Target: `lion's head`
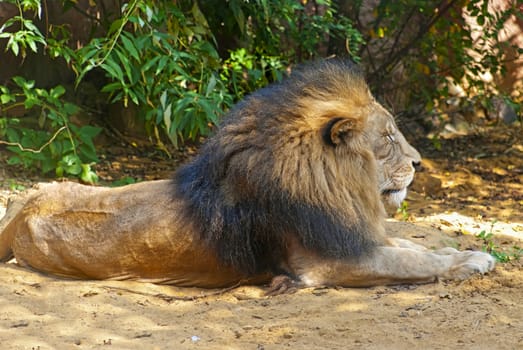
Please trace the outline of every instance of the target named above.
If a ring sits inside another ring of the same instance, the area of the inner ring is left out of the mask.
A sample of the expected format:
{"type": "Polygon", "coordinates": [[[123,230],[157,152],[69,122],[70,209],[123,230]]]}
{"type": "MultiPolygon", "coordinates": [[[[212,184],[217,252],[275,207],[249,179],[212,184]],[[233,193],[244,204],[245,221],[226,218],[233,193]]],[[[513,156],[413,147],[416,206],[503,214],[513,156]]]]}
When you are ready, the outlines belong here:
{"type": "Polygon", "coordinates": [[[421,159],[419,154],[407,141],[396,125],[393,118],[389,112],[379,106],[376,109],[377,116],[373,117],[375,124],[372,128],[371,142],[373,146],[373,150],[378,166],[378,187],[383,199],[393,206],[398,207],[406,197],[407,189],[414,177],[414,166],[418,164],[421,159]]]}
{"type": "Polygon", "coordinates": [[[397,128],[393,118],[372,96],[359,70],[351,63],[341,60],[326,60],[295,70],[288,79],[255,92],[237,105],[229,114],[215,136],[210,138],[196,159],[178,171],[175,179],[178,196],[185,200],[187,213],[193,216],[203,239],[216,248],[221,259],[226,263],[247,271],[276,270],[283,268],[281,260],[290,239],[297,239],[305,248],[327,257],[343,258],[358,257],[384,241],[382,196],[397,205],[403,200],[414,173],[413,163],[419,162],[419,155],[407,142],[397,128]]]}

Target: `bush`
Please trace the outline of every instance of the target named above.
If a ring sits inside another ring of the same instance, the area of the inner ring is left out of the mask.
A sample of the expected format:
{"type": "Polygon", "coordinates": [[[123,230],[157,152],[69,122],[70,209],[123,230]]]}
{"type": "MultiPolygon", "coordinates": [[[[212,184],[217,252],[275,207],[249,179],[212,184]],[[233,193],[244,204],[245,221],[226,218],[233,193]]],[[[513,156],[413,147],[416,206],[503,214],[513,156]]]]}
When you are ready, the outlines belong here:
{"type": "Polygon", "coordinates": [[[8,163],[12,165],[20,164],[27,168],[32,167],[40,168],[43,173],[54,171],[58,177],[70,175],[80,177],[84,182],[92,183],[97,181],[96,175],[91,169],[89,163],[98,161],[93,139],[102,129],[88,125],[82,126],[75,126],[69,122],[70,117],[79,111],[77,106],[61,99],[66,90],[61,85],[49,90],[36,88],[34,81],[27,81],[21,77],[14,77],[13,81],[22,92],[13,94],[6,86],[0,86],[1,111],[5,113],[12,108],[23,106],[25,110],[37,117],[38,128],[28,128],[20,125],[20,118],[0,118],[0,137],[8,139],[0,142],[7,145],[7,149],[14,154],[9,158],[8,163]]]}
{"type": "Polygon", "coordinates": [[[449,120],[437,120],[452,113],[466,115],[479,109],[489,111],[492,107],[493,97],[500,96],[511,106],[517,106],[509,91],[500,91],[496,85],[496,78],[504,76],[506,63],[510,60],[517,59],[523,50],[500,40],[500,34],[509,18],[522,17],[517,1],[506,3],[506,9],[494,9],[491,1],[484,0],[458,1],[435,1],[413,0],[404,1],[384,0],[371,11],[365,11],[360,2],[343,1],[353,5],[345,7],[345,11],[365,36],[365,43],[359,52],[368,72],[369,81],[378,95],[385,96],[397,114],[404,115],[408,119],[442,122],[449,120]],[[457,86],[462,92],[459,97],[453,89],[457,86]],[[508,57],[507,52],[515,52],[515,57],[508,57]]]}
{"type": "MultiPolygon", "coordinates": [[[[385,0],[369,11],[363,1],[299,0],[232,0],[180,1],[128,0],[119,8],[107,10],[106,5],[117,3],[104,0],[93,0],[81,5],[75,0],[61,0],[52,4],[66,11],[76,11],[93,23],[91,37],[83,41],[75,38],[71,23],[58,25],[42,21],[42,0],[7,0],[19,10],[0,27],[0,40],[5,42],[6,50],[18,57],[29,57],[38,51],[67,63],[67,69],[74,73],[77,87],[89,83],[97,87],[91,94],[102,94],[108,104],[135,105],[138,111],[135,116],[158,141],[165,135],[176,148],[188,140],[196,140],[209,134],[227,109],[245,94],[280,79],[293,65],[302,61],[338,54],[360,61],[368,71],[370,84],[377,96],[400,102],[393,107],[396,113],[415,118],[438,115],[451,96],[448,81],[468,84],[464,103],[489,108],[491,96],[498,93],[481,78],[487,72],[493,75],[503,74],[504,62],[499,53],[505,47],[496,39],[507,18],[519,14],[516,2],[504,11],[491,11],[486,0],[472,0],[463,5],[460,1],[385,0]],[[464,12],[484,28],[485,45],[479,45],[470,26],[463,22],[464,12]],[[31,18],[40,18],[37,27],[31,18]]],[[[81,108],[64,97],[74,95],[61,85],[45,89],[37,87],[29,77],[15,77],[7,86],[0,86],[0,136],[13,154],[9,162],[40,168],[45,174],[54,170],[57,175],[82,176],[91,163],[97,161],[93,139],[101,129],[71,124],[71,118],[81,108]],[[22,106],[34,122],[28,126],[13,117],[12,111],[22,106]]],[[[509,96],[502,96],[508,106],[518,106],[509,96]]]]}
{"type": "MultiPolygon", "coordinates": [[[[326,53],[329,38],[347,38],[354,53],[362,39],[346,17],[337,15],[332,1],[319,1],[307,6],[298,1],[288,0],[280,2],[231,0],[224,3],[220,1],[142,1],[132,0],[124,4],[116,18],[102,18],[99,22],[104,35],[94,37],[79,49],[73,50],[68,46],[73,39],[67,26],[57,26],[46,23],[48,36],[44,37],[31,20],[23,16],[31,11],[37,15],[42,12],[40,0],[9,1],[18,7],[20,14],[8,20],[0,30],[0,38],[8,39],[7,48],[15,55],[25,56],[41,47],[52,57],[64,59],[75,73],[77,86],[92,78],[92,73],[101,72],[104,76],[101,91],[106,94],[110,103],[135,104],[139,109],[138,118],[143,118],[148,133],[158,135],[158,130],[162,130],[176,147],[186,140],[195,140],[208,134],[219,121],[220,116],[236,101],[249,92],[281,78],[289,65],[326,53]],[[236,44],[219,51],[216,35],[221,32],[226,37],[237,38],[236,44]],[[8,32],[18,24],[21,29],[8,32]],[[211,10],[219,13],[206,16],[211,10]],[[226,23],[217,22],[217,18],[223,19],[226,23]]],[[[79,168],[97,160],[92,140],[100,129],[72,126],[69,117],[77,112],[78,107],[69,102],[61,101],[64,95],[62,86],[49,90],[39,89],[22,78],[17,78],[20,92],[15,99],[3,97],[1,113],[4,133],[11,145],[7,148],[14,153],[9,162],[39,167],[45,174],[54,168],[57,175],[80,175],[79,168]],[[29,114],[46,114],[49,122],[32,129],[21,127],[18,120],[7,116],[8,110],[22,102],[29,114]],[[38,103],[33,105],[29,103],[35,96],[38,103]]],[[[78,9],[77,2],[70,0],[61,0],[64,10],[78,9]]],[[[90,2],[94,7],[104,5],[101,0],[90,2]]],[[[7,96],[15,96],[4,86],[7,96]]]]}

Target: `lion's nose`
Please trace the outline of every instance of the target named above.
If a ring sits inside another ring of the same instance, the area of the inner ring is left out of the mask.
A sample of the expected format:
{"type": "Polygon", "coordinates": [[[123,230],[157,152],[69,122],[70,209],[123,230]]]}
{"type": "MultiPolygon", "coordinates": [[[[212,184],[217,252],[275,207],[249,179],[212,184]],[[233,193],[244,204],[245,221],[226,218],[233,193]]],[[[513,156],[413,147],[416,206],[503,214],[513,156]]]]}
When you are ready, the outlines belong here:
{"type": "Polygon", "coordinates": [[[412,164],[416,172],[420,172],[423,168],[420,161],[413,161],[412,164]]]}

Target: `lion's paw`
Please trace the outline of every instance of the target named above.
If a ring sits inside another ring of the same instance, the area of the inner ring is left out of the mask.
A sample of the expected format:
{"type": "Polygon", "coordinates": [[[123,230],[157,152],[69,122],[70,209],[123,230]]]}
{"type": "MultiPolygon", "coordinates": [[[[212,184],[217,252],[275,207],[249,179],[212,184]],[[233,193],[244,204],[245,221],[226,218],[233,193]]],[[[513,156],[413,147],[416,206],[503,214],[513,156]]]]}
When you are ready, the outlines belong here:
{"type": "Polygon", "coordinates": [[[467,278],[474,274],[484,274],[494,269],[495,265],[495,258],[489,254],[483,252],[473,251],[466,251],[460,252],[451,255],[454,259],[454,263],[450,268],[445,278],[457,280],[462,280],[467,278]]]}

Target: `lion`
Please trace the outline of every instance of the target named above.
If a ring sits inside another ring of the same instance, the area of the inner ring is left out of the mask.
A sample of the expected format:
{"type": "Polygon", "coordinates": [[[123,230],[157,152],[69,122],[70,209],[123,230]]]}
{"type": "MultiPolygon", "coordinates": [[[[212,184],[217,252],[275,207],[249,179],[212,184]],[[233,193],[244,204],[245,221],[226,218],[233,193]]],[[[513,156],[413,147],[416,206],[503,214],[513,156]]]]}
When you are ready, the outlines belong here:
{"type": "Polygon", "coordinates": [[[332,286],[355,287],[405,283],[426,283],[441,279],[464,279],[476,273],[483,274],[494,269],[495,260],[487,253],[449,248],[433,251],[404,239],[388,237],[385,231],[385,202],[398,206],[404,199],[421,157],[398,129],[393,117],[371,94],[360,69],[348,60],[327,59],[297,68],[284,80],[254,92],[232,108],[217,131],[205,142],[197,156],[177,170],[171,179],[143,182],[118,188],[96,187],[69,182],[44,184],[9,206],[6,216],[0,224],[0,259],[6,261],[14,256],[18,264],[47,274],[77,279],[134,280],[187,287],[217,288],[245,284],[265,284],[282,275],[300,286],[332,286]]]}

